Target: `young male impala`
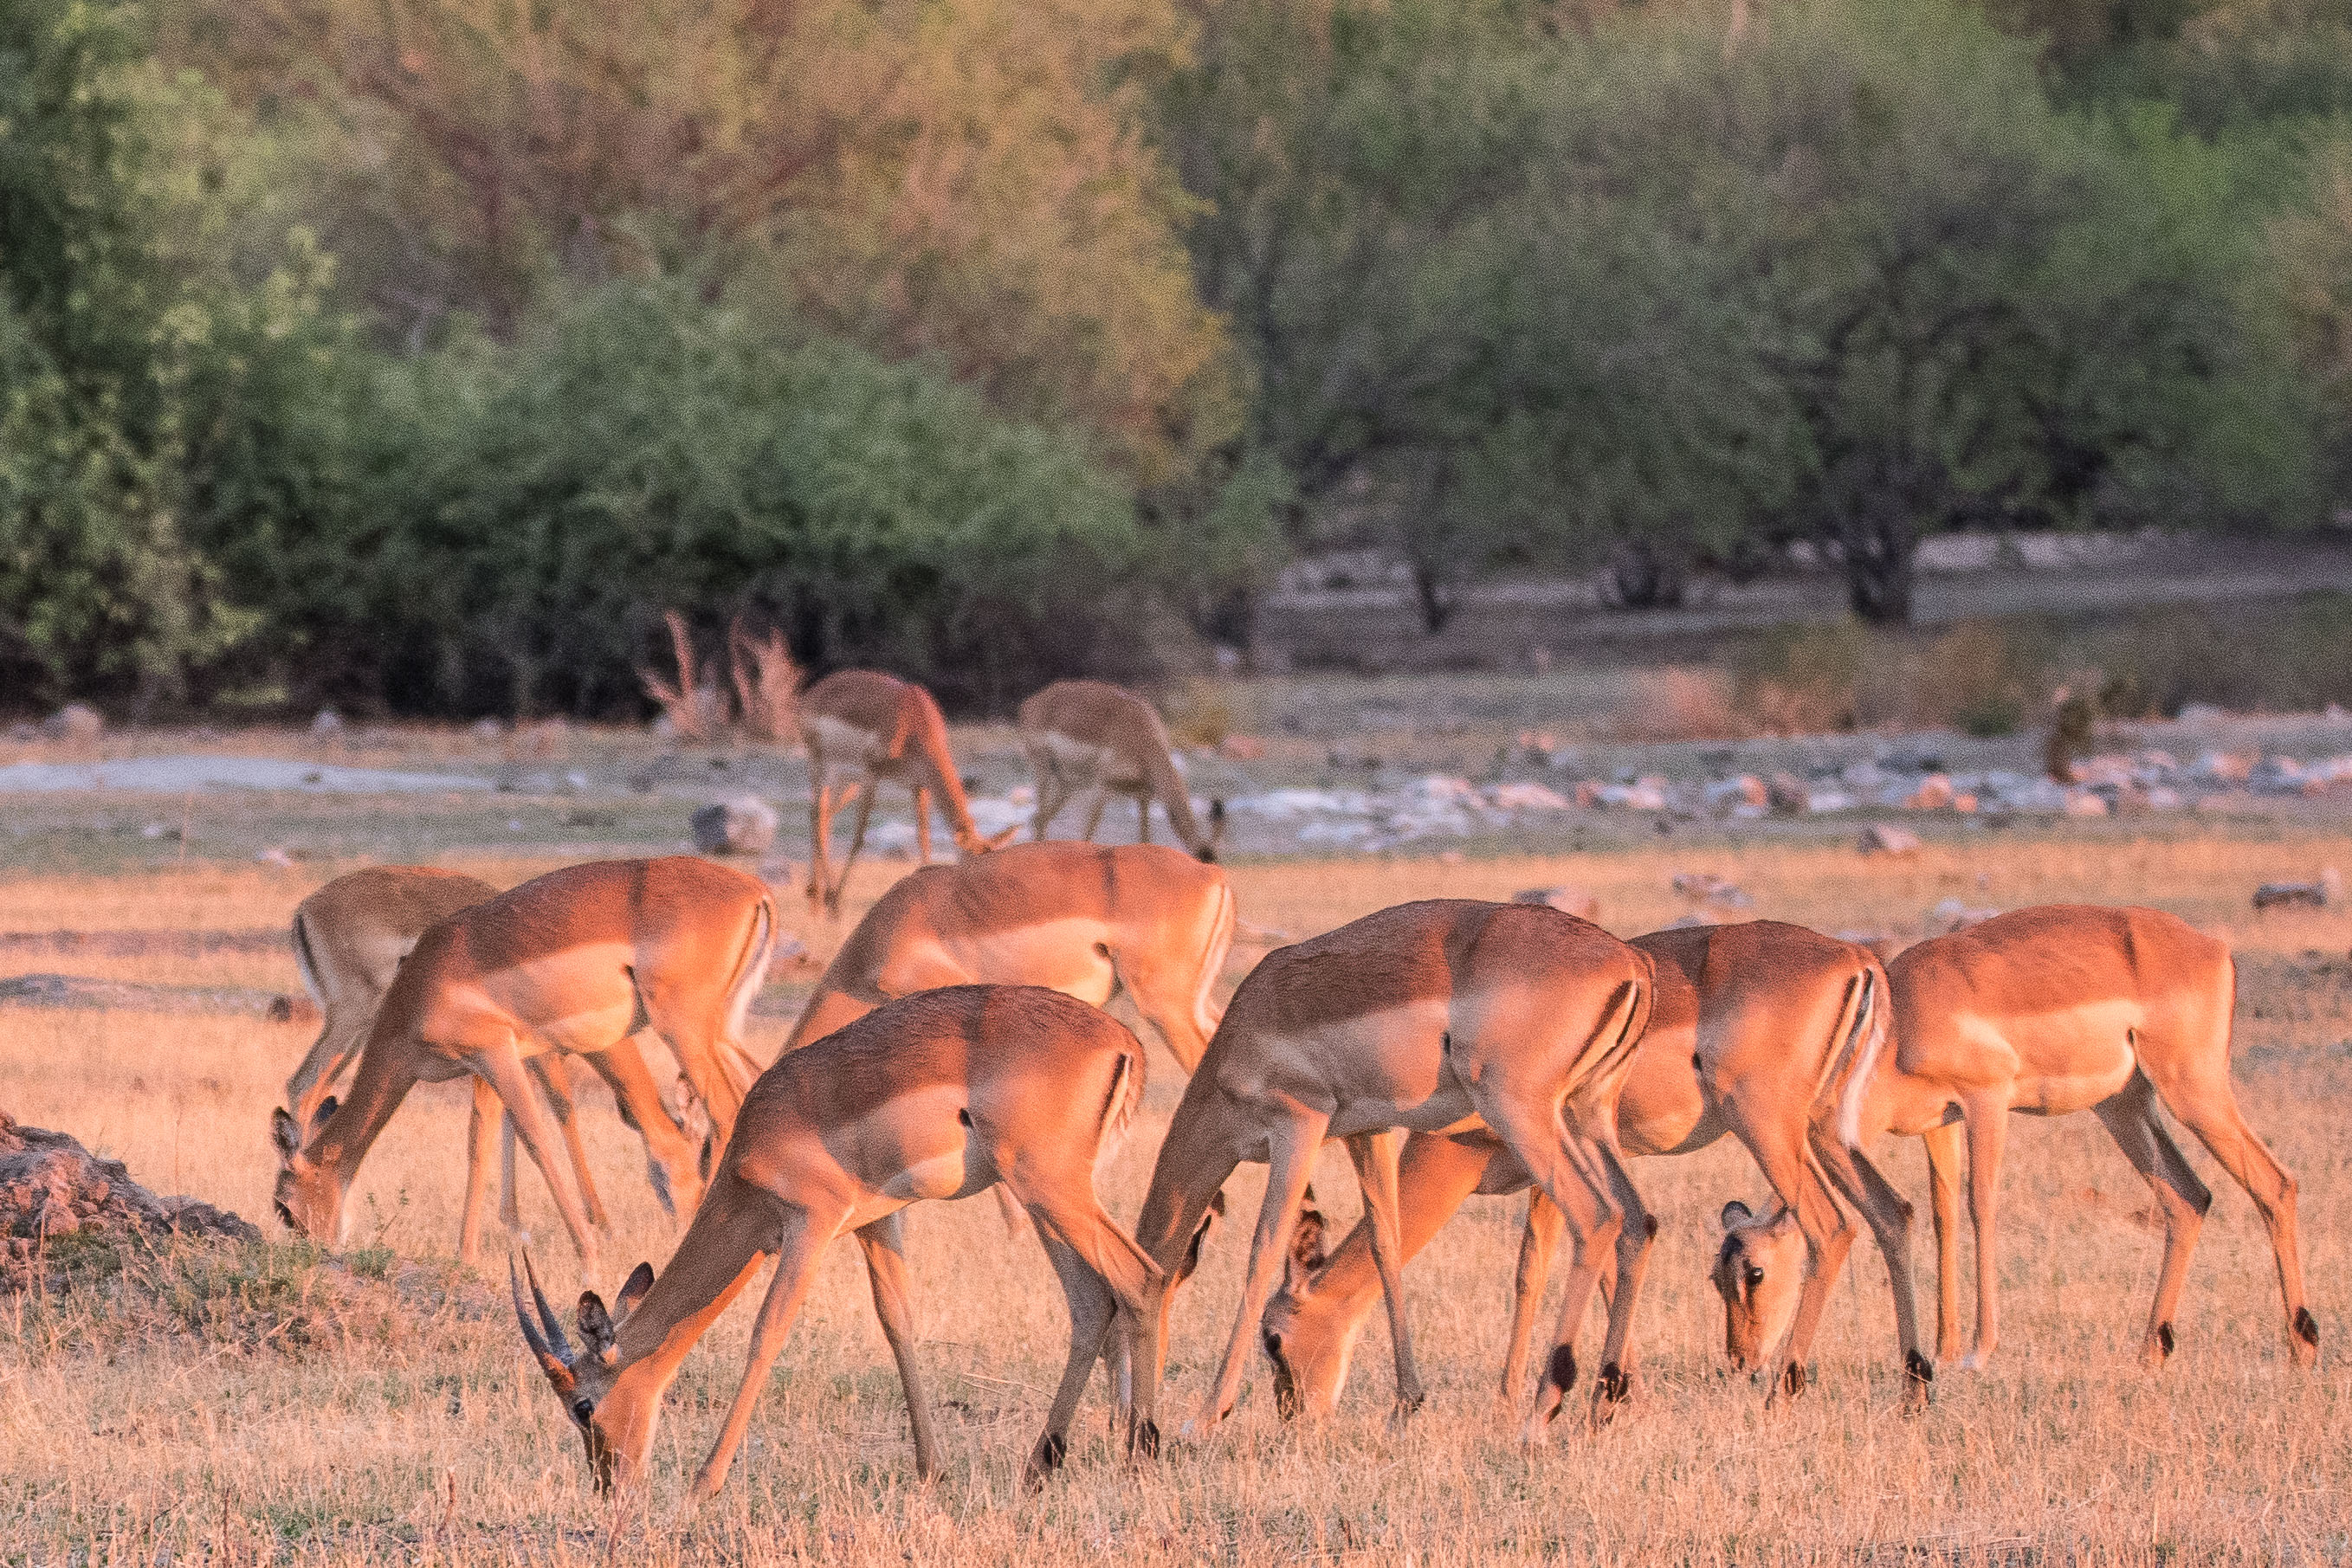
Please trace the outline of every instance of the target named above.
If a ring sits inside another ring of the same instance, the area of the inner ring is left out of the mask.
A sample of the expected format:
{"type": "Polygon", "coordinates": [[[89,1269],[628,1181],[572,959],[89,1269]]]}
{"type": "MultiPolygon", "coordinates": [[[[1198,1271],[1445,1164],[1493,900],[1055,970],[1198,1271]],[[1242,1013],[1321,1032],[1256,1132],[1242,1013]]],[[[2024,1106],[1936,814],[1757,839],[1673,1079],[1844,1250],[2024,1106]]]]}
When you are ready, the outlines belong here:
{"type": "MultiPolygon", "coordinates": [[[[400,963],[431,925],[497,895],[498,889],[475,878],[425,866],[369,867],[334,879],[306,897],[295,911],[290,934],[299,973],[322,1013],[322,1032],[288,1082],[286,1104],[296,1127],[310,1126],[318,1119],[317,1111],[361,1049],[374,1013],[400,963]]],[[[520,1228],[513,1155],[516,1127],[486,1081],[477,1080],[469,1135],[469,1183],[460,1245],[461,1260],[477,1263],[487,1179],[488,1146],[495,1129],[504,1187],[500,1216],[511,1230],[520,1228]]],[[[563,1138],[589,1221],[599,1231],[608,1225],[572,1109],[591,1068],[564,1056],[541,1056],[526,1064],[545,1095],[563,1138]]],[[[649,1073],[636,1043],[628,1042],[586,1060],[612,1083],[623,1119],[637,1129],[636,1116],[624,1085],[649,1073]]],[[[671,1167],[677,1163],[667,1113],[648,1138],[660,1143],[667,1158],[648,1156],[648,1175],[664,1209],[674,1214],[680,1195],[691,1205],[700,1190],[698,1175],[677,1195],[670,1190],[671,1167]]]]}
{"type": "MultiPolygon", "coordinates": [[[[1759,922],[1663,931],[1633,939],[1656,964],[1656,1001],[1615,1105],[1620,1150],[1633,1157],[1695,1153],[1730,1132],[1747,1147],[1789,1208],[1805,1258],[1804,1293],[1785,1348],[1774,1359],[1773,1395],[1799,1390],[1815,1322],[1853,1238],[1832,1187],[1863,1211],[1889,1265],[1898,1335],[1911,1397],[1923,1398],[1933,1373],[1919,1346],[1901,1197],[1864,1156],[1847,1150],[1836,1126],[1840,1108],[1859,1088],[1886,1034],[1887,977],[1869,951],[1790,925],[1759,922]]],[[[1380,1291],[1368,1228],[1361,1223],[1327,1260],[1320,1249],[1319,1221],[1310,1217],[1295,1240],[1288,1276],[1260,1323],[1284,1409],[1328,1412],[1344,1383],[1356,1340],[1380,1291]]],[[[1413,1135],[1402,1152],[1399,1176],[1401,1252],[1411,1259],[1473,1192],[1506,1195],[1531,1186],[1529,1175],[1489,1129],[1478,1126],[1413,1135]]],[[[1522,1396],[1529,1337],[1560,1218],[1539,1190],[1531,1196],[1501,1388],[1507,1403],[1522,1396]]],[[[1562,1321],[1528,1437],[1538,1437],[1575,1377],[1574,1321],[1562,1321]]],[[[1631,1364],[1603,1364],[1594,1392],[1596,1418],[1626,1392],[1631,1364]]],[[[1636,1211],[1625,1227],[1644,1256],[1655,1222],[1636,1211]]],[[[1759,1364],[1766,1343],[1734,1348],[1759,1364]]]]}
{"type": "MultiPolygon", "coordinates": [[[[1931,1165],[1939,1260],[1939,1352],[1948,1358],[1958,1352],[1958,1148],[1964,1134],[1977,1262],[1976,1341],[1962,1367],[1981,1367],[1998,1344],[1996,1213],[2006,1115],[2095,1112],[2154,1193],[2166,1221],[2167,1245],[2142,1348],[2145,1362],[2160,1367],[2174,1348],[2176,1305],[2210,1194],[2166,1133],[2156,1113],[2158,1102],[2191,1130],[2246,1191],[2265,1220],[2275,1256],[2290,1353],[2300,1365],[2315,1360],[2319,1329],[2305,1302],[2295,1225],[2295,1186],[2239,1113],[2228,1072],[2235,967],[2226,945],[2159,911],[2056,904],[2018,911],[1908,948],[1889,964],[1895,1049],[1883,1054],[1843,1134],[1857,1148],[1889,1132],[1926,1138],[1931,1165]]],[[[1725,1267],[1752,1284],[1742,1295],[1726,1295],[1731,1338],[1768,1341],[1789,1313],[1797,1269],[1785,1213],[1756,1218],[1737,1203],[1726,1208],[1725,1267]]]]}
{"type": "MultiPolygon", "coordinates": [[[[1266,956],[1237,991],[1170,1124],[1136,1234],[1163,1272],[1139,1329],[1139,1430],[1151,1442],[1171,1289],[1223,1183],[1242,1160],[1267,1160],[1270,1176],[1252,1245],[1242,1307],[1198,1427],[1213,1427],[1235,1403],[1250,1331],[1265,1306],[1318,1152],[1327,1137],[1346,1140],[1372,1219],[1371,1249],[1388,1304],[1401,1414],[1422,1401],[1401,1289],[1396,1162],[1402,1132],[1436,1132],[1482,1118],[1564,1210],[1573,1239],[1572,1322],[1597,1275],[1595,1249],[1618,1244],[1624,1211],[1639,1207],[1615,1151],[1611,1106],[1649,1016],[1654,986],[1653,960],[1587,922],[1543,906],[1433,900],[1396,906],[1266,956]]],[[[1607,1359],[1621,1361],[1638,1284],[1637,1254],[1626,1255],[1612,1311],[1607,1359]]]]}
{"type": "Polygon", "coordinates": [[[581,1432],[600,1488],[641,1479],[665,1393],[688,1351],[772,1254],[777,1265],[755,1322],[744,1375],[722,1430],[692,1486],[698,1500],[719,1489],[827,1243],[854,1230],[868,1261],[877,1312],[898,1364],[908,1406],[919,1475],[938,1469],[929,1406],[915,1360],[899,1212],[916,1200],[960,1198],[1003,1182],[1030,1213],[1065,1291],[1072,1320],[1069,1358],[1026,1476],[1033,1484],[1064,1460],[1069,1422],[1114,1319],[1132,1325],[1157,1270],[1101,1207],[1093,1186],[1096,1162],[1131,1120],[1145,1084],[1144,1051],[1130,1032],[1102,1011],[1039,987],[961,986],[893,1001],[805,1049],[783,1054],[753,1085],[704,1202],[668,1266],[657,1278],[641,1263],[609,1312],[593,1292],[582,1296],[577,1321],[584,1343],[575,1351],[532,1280],[541,1325],[536,1329],[516,1285],[515,1306],[525,1339],[581,1432]]]}
{"type": "Polygon", "coordinates": [[[871,907],[820,977],[783,1049],[794,1051],[895,998],[940,987],[976,982],[1041,985],[1100,1008],[1123,989],[1187,1073],[1196,1066],[1219,1019],[1213,991],[1234,936],[1234,903],[1224,873],[1168,848],[1050,842],[1014,846],[964,864],[922,869],[898,881],[871,907]]]}
{"type": "Polygon", "coordinates": [[[911,791],[920,862],[930,859],[930,803],[934,790],[948,813],[960,857],[973,858],[1011,841],[1014,829],[984,838],[974,824],[960,774],[950,751],[945,721],[935,701],[923,687],[881,672],[846,669],[823,678],[800,695],[797,722],[808,753],[812,794],[812,852],[808,897],[835,910],[867,829],[879,782],[887,778],[911,791]],[[835,877],[830,864],[831,817],[855,799],[859,805],[849,849],[835,877]],[[836,796],[836,778],[848,779],[836,796]]]}
{"type": "MultiPolygon", "coordinates": [[[[772,903],[758,879],[690,856],[591,863],[554,872],[452,915],[426,931],[387,988],[367,1032],[348,1100],[320,1102],[307,1133],[282,1109],[273,1113],[273,1133],[282,1165],[274,1193],[278,1216],[291,1228],[331,1244],[341,1237],[343,1197],[367,1151],[413,1085],[470,1074],[486,1084],[515,1122],[585,1263],[595,1259],[594,1238],[567,1171],[555,1161],[550,1113],[531,1089],[526,1061],[552,1051],[598,1057],[675,1194],[683,1199],[700,1189],[695,1148],[669,1118],[635,1049],[614,1055],[645,1027],[667,1042],[724,1140],[750,1077],[737,1040],[777,937],[772,903]]],[[[467,1209],[477,1213],[488,1182],[486,1118],[477,1118],[467,1209]]]]}
{"type": "Polygon", "coordinates": [[[1175,766],[1168,731],[1156,711],[1139,696],[1113,685],[1093,680],[1065,680],[1052,684],[1021,704],[1017,723],[1037,779],[1034,838],[1043,841],[1051,822],[1067,802],[1082,793],[1088,797],[1085,841],[1094,841],[1110,791],[1134,799],[1139,810],[1139,841],[1150,843],[1150,810],[1155,799],[1161,804],[1180,841],[1203,862],[1214,862],[1224,826],[1224,802],[1213,800],[1205,831],[1196,818],[1183,778],[1175,766]]]}

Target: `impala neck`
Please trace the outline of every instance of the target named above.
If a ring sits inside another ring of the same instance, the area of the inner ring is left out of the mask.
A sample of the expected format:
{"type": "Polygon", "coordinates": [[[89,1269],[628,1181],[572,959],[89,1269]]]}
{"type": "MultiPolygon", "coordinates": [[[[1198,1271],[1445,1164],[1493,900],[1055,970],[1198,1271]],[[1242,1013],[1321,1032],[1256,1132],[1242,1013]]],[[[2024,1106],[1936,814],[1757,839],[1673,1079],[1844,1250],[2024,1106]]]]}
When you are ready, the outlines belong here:
{"type": "Polygon", "coordinates": [[[371,1036],[348,1092],[304,1154],[311,1165],[332,1175],[340,1189],[346,1186],[378,1136],[419,1078],[415,1063],[415,1040],[401,1031],[388,1030],[371,1036]]]}
{"type": "Polygon", "coordinates": [[[762,1226],[755,1218],[759,1197],[736,1178],[722,1176],[714,1182],[668,1265],[617,1329],[614,1344],[617,1371],[611,1390],[598,1406],[600,1421],[614,1434],[635,1433],[647,1443],[661,1398],[688,1351],[755,1275],[775,1240],[772,1223],[762,1226]]]}
{"type": "Polygon", "coordinates": [[[948,744],[943,720],[935,713],[926,714],[916,738],[921,755],[950,822],[959,848],[970,852],[982,838],[971,815],[968,800],[948,744]]]}
{"type": "Polygon", "coordinates": [[[1213,1200],[1239,1163],[1236,1142],[1228,1124],[1229,1108],[1211,1101],[1217,1094],[1207,1073],[1196,1071],[1171,1122],[1155,1165],[1151,1183],[1133,1235],[1167,1277],[1171,1293],[1193,1238],[1213,1200]]]}
{"type": "Polygon", "coordinates": [[[1147,744],[1143,761],[1153,792],[1159,797],[1178,836],[1187,849],[1198,855],[1208,844],[1208,840],[1192,810],[1187,783],[1167,752],[1155,744],[1147,744]]]}

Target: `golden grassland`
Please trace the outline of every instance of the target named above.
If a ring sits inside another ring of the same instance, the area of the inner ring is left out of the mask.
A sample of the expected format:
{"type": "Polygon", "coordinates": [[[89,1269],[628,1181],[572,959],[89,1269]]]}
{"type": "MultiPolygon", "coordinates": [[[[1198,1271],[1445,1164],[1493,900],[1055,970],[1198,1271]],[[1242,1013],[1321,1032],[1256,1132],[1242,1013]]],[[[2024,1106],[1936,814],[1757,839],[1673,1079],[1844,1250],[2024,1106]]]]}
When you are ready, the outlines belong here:
{"type": "MultiPolygon", "coordinates": [[[[1008,1240],[991,1202],[919,1208],[908,1228],[948,1473],[918,1487],[896,1381],[851,1247],[838,1246],[783,1355],[725,1493],[698,1513],[683,1494],[738,1380],[751,1308],[739,1304],[688,1360],[671,1397],[647,1489],[614,1505],[594,1495],[572,1427],[524,1354],[494,1286],[454,1269],[465,1097],[449,1088],[421,1091],[383,1137],[352,1195],[352,1237],[395,1310],[291,1351],[176,1333],[106,1333],[98,1297],[0,1300],[0,1560],[11,1563],[922,1563],[1675,1561],[2352,1560],[2352,1377],[2344,1338],[2351,1206],[2352,917],[2337,912],[2250,915],[2251,886],[2352,856],[2352,839],[2294,827],[2231,836],[2073,839],[2017,830],[1891,862],[1826,845],[1621,851],[1556,859],[1261,863],[1234,870],[1245,919],[1302,936],[1397,900],[1573,882],[1600,896],[1605,924],[1628,935],[1674,917],[1673,871],[1717,871],[1754,892],[1758,913],[1842,930],[1915,924],[1941,897],[2004,907],[2059,898],[2154,903],[2229,937],[2242,956],[2238,1072],[2244,1108],[2299,1181],[2307,1279],[2325,1339],[2315,1372],[2289,1363],[2266,1242],[2244,1197],[2189,1143],[2216,1196],[2181,1311],[2182,1353],[2153,1376],[2133,1359],[2161,1247],[2146,1193],[2093,1118],[2016,1123],[2005,1172],[2004,1344],[1989,1372],[1944,1371],[1926,1416],[1902,1418],[1884,1271],[1866,1239],[1856,1247],[1819,1340],[1817,1385],[1784,1412],[1725,1370],[1706,1266],[1725,1197],[1760,1198],[1763,1185],[1735,1145],[1633,1169],[1664,1223],[1642,1316],[1640,1399],[1599,1436],[1569,1420],[1532,1453],[1494,1400],[1519,1203],[1478,1198],[1406,1275],[1431,1402],[1411,1423],[1388,1425],[1385,1333],[1370,1328],[1339,1416],[1313,1427],[1280,1423],[1260,1364],[1236,1418],[1206,1442],[1138,1469],[1116,1458],[1097,1379],[1065,1474],[1032,1496],[1016,1486],[1065,1351],[1062,1298],[1034,1242],[1008,1240]]],[[[126,1160],[140,1179],[264,1218],[274,1170],[264,1122],[310,1030],[215,1013],[0,1009],[0,1108],[126,1160]]],[[[273,926],[336,868],[200,865],[115,876],[0,880],[0,930],[218,931],[273,926]]],[[[1168,1399],[1181,1416],[1199,1401],[1236,1301],[1245,1237],[1222,1228],[1177,1307],[1168,1399]]],[[[674,1245],[625,1129],[599,1105],[588,1130],[614,1228],[607,1296],[628,1263],[674,1245]]],[[[237,952],[207,958],[79,956],[11,964],[122,979],[293,989],[290,957],[237,952]]],[[[1158,1051],[1147,1113],[1103,1182],[1113,1213],[1132,1218],[1180,1081],[1158,1051]]],[[[581,1282],[535,1176],[524,1209],[558,1300],[581,1282]]],[[[1318,1190],[1338,1215],[1355,1207],[1344,1160],[1328,1155],[1318,1190]]],[[[821,957],[845,930],[810,924],[794,898],[782,907],[821,957]]],[[[849,919],[904,868],[860,866],[849,919]]],[[[464,860],[491,881],[518,881],[549,861],[464,860]]],[[[1906,1147],[1890,1168],[1923,1201],[1924,1163],[1906,1147]]],[[[1259,1175],[1244,1166],[1230,1195],[1254,1213],[1259,1175]]],[[[786,1019],[756,1019],[754,1046],[772,1051],[786,1019]]]]}

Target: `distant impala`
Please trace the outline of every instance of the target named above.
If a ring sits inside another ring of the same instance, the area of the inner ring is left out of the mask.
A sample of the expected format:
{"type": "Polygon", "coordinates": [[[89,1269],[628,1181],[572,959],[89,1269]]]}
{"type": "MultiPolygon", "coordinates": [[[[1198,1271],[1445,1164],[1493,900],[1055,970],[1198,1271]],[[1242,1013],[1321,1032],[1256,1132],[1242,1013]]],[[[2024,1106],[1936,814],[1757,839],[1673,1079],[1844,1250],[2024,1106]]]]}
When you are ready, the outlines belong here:
{"type": "Polygon", "coordinates": [[[1082,793],[1089,798],[1084,839],[1094,841],[1110,791],[1136,800],[1139,810],[1139,840],[1150,843],[1150,808],[1155,799],[1162,805],[1181,842],[1203,862],[1214,862],[1225,821],[1223,801],[1212,801],[1206,831],[1194,816],[1185,781],[1174,764],[1169,735],[1158,714],[1139,697],[1113,685],[1089,680],[1068,680],[1054,683],[1023,703],[1017,721],[1036,777],[1037,800],[1033,834],[1041,841],[1063,807],[1082,793]]]}
{"type": "Polygon", "coordinates": [[[834,911],[866,831],[879,781],[887,779],[907,788],[913,797],[919,860],[930,859],[930,800],[935,789],[950,821],[960,857],[970,859],[1008,842],[1016,830],[984,838],[975,825],[949,745],[945,722],[935,701],[923,687],[881,672],[847,669],[824,677],[801,695],[799,711],[800,732],[808,750],[812,794],[812,853],[808,897],[834,911]],[[831,817],[854,799],[859,803],[852,841],[836,878],[832,873],[829,837],[831,817]],[[835,775],[848,780],[836,798],[835,775]]]}

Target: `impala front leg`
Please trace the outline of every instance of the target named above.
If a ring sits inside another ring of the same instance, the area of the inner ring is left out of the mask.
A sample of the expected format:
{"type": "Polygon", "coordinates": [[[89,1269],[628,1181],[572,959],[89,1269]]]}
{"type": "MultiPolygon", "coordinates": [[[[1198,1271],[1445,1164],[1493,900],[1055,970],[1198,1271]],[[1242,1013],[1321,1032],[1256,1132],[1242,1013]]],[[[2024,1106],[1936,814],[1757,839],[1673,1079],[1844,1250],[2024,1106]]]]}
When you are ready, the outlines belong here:
{"type": "Polygon", "coordinates": [[[744,1376],[718,1441],[696,1476],[689,1497],[698,1504],[714,1496],[723,1481],[793,1321],[806,1298],[824,1241],[830,1238],[816,1236],[814,1217],[803,1210],[787,1218],[782,1227],[775,1271],[755,1322],[744,1376]]]}
{"type": "Polygon", "coordinates": [[[1974,1240],[1978,1308],[1973,1348],[1961,1363],[1963,1370],[1981,1370],[1997,1347],[1999,1338],[1997,1217],[2000,1168],[2008,1114],[2006,1103],[1980,1097],[1964,1106],[1969,1159],[1969,1184],[1971,1227],[1974,1240]]]}
{"type": "Polygon", "coordinates": [[[1276,1285],[1286,1254],[1287,1244],[1328,1124],[1328,1116],[1311,1112],[1271,1131],[1268,1183],[1252,1244],[1241,1309],[1223,1359],[1215,1386],[1188,1436],[1202,1436],[1230,1414],[1238,1398],[1242,1376],[1253,1333],[1276,1285]]]}
{"type": "Polygon", "coordinates": [[[1929,1168],[1932,1224],[1937,1254],[1937,1359],[1958,1363],[1966,1353],[1960,1301],[1961,1275],[1959,1252],[1960,1190],[1964,1179],[1966,1124],[1957,1120],[1933,1127],[1920,1136],[1929,1168]]]}
{"type": "Polygon", "coordinates": [[[1399,1228],[1398,1161],[1404,1133],[1399,1128],[1379,1133],[1357,1134],[1345,1140],[1363,1197],[1374,1260],[1381,1281],[1391,1330],[1397,1388],[1394,1414],[1399,1419],[1411,1415],[1423,1405],[1425,1395],[1415,1364],[1401,1279],[1402,1261],[1399,1228]]]}

